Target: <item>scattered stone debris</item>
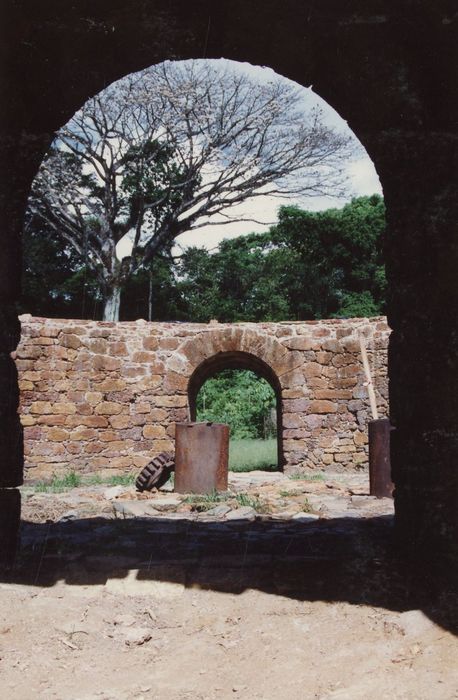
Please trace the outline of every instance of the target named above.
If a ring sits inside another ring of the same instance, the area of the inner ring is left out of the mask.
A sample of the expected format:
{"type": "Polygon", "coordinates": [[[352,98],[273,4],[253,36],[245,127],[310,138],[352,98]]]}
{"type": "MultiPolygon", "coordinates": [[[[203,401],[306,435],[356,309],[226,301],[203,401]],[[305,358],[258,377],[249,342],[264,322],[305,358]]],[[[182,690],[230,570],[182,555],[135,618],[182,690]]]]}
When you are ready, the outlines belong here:
{"type": "Polygon", "coordinates": [[[101,485],[82,486],[60,493],[35,493],[32,487],[24,487],[23,516],[34,522],[58,521],[62,522],[100,516],[108,520],[114,518],[143,518],[214,521],[260,520],[313,522],[319,519],[344,518],[363,518],[393,514],[393,500],[385,498],[379,499],[369,496],[367,474],[327,474],[327,479],[317,479],[315,474],[311,473],[302,478],[289,478],[284,473],[258,472],[229,473],[229,488],[227,492],[202,495],[195,494],[189,495],[170,492],[170,483],[166,488],[140,492],[133,486],[120,485],[107,488],[101,485]]]}

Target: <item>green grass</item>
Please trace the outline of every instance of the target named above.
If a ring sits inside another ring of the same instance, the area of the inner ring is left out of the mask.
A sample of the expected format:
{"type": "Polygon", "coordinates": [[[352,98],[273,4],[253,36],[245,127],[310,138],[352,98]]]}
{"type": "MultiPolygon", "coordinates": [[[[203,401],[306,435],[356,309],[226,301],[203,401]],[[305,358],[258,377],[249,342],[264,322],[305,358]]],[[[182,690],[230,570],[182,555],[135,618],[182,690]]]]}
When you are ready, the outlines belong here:
{"type": "Polygon", "coordinates": [[[301,480],[314,482],[317,481],[324,481],[326,478],[325,474],[320,472],[312,475],[308,474],[304,474],[300,472],[295,472],[297,473],[290,474],[289,477],[292,480],[301,480]]]}
{"type": "Polygon", "coordinates": [[[221,493],[214,491],[207,494],[192,494],[187,496],[183,501],[185,503],[191,505],[193,511],[200,512],[209,510],[219,503],[224,502],[230,495],[226,493],[221,493]]]}
{"type": "Polygon", "coordinates": [[[312,508],[307,498],[306,497],[302,505],[302,511],[308,513],[312,512],[312,508]]]}
{"type": "Polygon", "coordinates": [[[274,438],[266,440],[255,439],[233,440],[230,441],[229,452],[229,470],[236,472],[243,472],[255,470],[278,471],[277,440],[274,438]]]}
{"type": "Polygon", "coordinates": [[[50,483],[42,482],[38,482],[34,487],[37,492],[52,492],[57,493],[71,489],[79,486],[82,484],[82,480],[81,476],[74,472],[71,472],[60,478],[54,477],[50,483]]]}
{"type": "Polygon", "coordinates": [[[36,492],[51,493],[58,493],[72,489],[81,486],[105,485],[110,486],[122,485],[129,486],[135,482],[136,476],[135,474],[114,475],[109,477],[103,478],[97,474],[84,477],[75,472],[71,472],[61,477],[53,477],[50,482],[38,482],[32,486],[36,492]]]}
{"type": "Polygon", "coordinates": [[[133,474],[129,473],[131,474],[115,475],[107,478],[105,482],[107,485],[114,486],[118,485],[129,486],[134,484],[136,479],[137,474],[133,474]]]}
{"type": "Polygon", "coordinates": [[[237,493],[236,498],[237,504],[242,507],[251,507],[256,511],[260,513],[268,511],[265,505],[259,498],[248,495],[244,493],[237,493]]]}

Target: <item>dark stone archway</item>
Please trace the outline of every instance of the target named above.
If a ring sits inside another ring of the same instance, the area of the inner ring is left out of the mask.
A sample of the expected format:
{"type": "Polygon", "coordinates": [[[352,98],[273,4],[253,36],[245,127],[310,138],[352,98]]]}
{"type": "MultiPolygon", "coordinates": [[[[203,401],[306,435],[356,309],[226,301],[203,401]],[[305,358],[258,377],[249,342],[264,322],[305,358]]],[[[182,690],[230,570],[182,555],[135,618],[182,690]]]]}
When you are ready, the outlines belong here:
{"type": "Polygon", "coordinates": [[[100,0],[96,3],[22,0],[5,0],[2,5],[3,46],[0,219],[1,243],[0,270],[1,332],[0,477],[2,486],[14,486],[21,482],[20,432],[16,414],[16,379],[8,355],[19,337],[13,308],[20,292],[21,226],[30,182],[55,132],[89,96],[123,75],[168,58],[223,57],[264,65],[315,90],[346,118],[374,161],[384,189],[388,224],[386,251],[390,294],[388,321],[393,330],[390,347],[391,410],[396,429],[392,450],[398,535],[410,553],[434,558],[449,572],[456,571],[458,532],[458,282],[458,239],[455,226],[458,219],[458,98],[455,81],[458,53],[456,5],[450,0],[393,3],[388,0],[323,0],[318,3],[311,0],[193,0],[129,0],[100,0]]]}
{"type": "Polygon", "coordinates": [[[282,394],[280,382],[273,369],[265,362],[251,353],[236,351],[230,352],[220,352],[205,360],[197,367],[190,378],[188,386],[188,398],[191,421],[196,421],[196,406],[198,393],[206,381],[225,369],[242,370],[249,370],[267,381],[275,392],[276,402],[277,437],[277,459],[278,469],[282,469],[284,463],[282,435],[283,431],[282,410],[282,394]]]}

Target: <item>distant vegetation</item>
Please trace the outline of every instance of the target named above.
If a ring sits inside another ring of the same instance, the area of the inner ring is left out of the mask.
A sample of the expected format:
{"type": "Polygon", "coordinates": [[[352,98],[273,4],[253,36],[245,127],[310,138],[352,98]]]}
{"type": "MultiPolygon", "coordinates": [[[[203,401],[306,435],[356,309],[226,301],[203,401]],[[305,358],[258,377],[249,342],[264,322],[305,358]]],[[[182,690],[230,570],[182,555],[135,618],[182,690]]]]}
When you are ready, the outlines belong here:
{"type": "MultiPolygon", "coordinates": [[[[333,317],[371,316],[384,313],[386,286],[383,253],[385,214],[383,199],[378,195],[357,198],[342,208],[310,213],[295,206],[281,207],[277,224],[264,234],[254,234],[224,241],[212,252],[196,247],[187,249],[179,259],[173,259],[169,248],[125,283],[120,310],[120,320],[147,319],[151,300],[152,320],[205,321],[215,318],[222,322],[278,320],[303,320],[333,317]]],[[[83,259],[60,243],[45,228],[29,227],[24,234],[24,258],[22,311],[49,317],[102,318],[102,292],[96,278],[84,264],[83,259]]]]}
{"type": "Polygon", "coordinates": [[[267,381],[257,376],[254,372],[247,370],[225,370],[206,381],[197,396],[197,420],[229,423],[231,432],[229,459],[229,468],[234,471],[247,471],[259,469],[275,471],[278,467],[276,432],[276,397],[274,391],[267,381]]]}
{"type": "Polygon", "coordinates": [[[205,382],[199,392],[197,399],[197,420],[204,421],[222,422],[230,425],[231,431],[231,438],[235,440],[250,439],[267,439],[276,435],[276,399],[275,392],[267,381],[257,376],[254,372],[247,370],[224,370],[205,382]]]}

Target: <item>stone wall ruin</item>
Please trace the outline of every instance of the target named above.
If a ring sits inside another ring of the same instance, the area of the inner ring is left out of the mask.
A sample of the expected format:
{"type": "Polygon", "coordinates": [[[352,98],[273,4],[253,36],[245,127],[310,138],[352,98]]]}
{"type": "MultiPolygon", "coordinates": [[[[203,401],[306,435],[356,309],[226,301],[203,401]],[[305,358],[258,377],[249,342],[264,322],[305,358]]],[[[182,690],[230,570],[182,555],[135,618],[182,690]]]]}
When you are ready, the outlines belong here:
{"type": "Polygon", "coordinates": [[[24,431],[27,478],[41,479],[71,471],[83,472],[114,473],[140,469],[160,451],[173,450],[174,423],[190,419],[192,412],[192,387],[197,376],[201,383],[220,369],[237,366],[249,368],[268,379],[276,390],[281,410],[279,421],[280,466],[288,473],[302,468],[343,470],[364,468],[367,464],[367,425],[370,415],[358,335],[365,336],[381,416],[388,414],[387,352],[389,331],[385,318],[269,323],[213,324],[126,322],[117,323],[36,318],[21,316],[22,336],[16,358],[21,394],[20,413],[24,431]]]}

